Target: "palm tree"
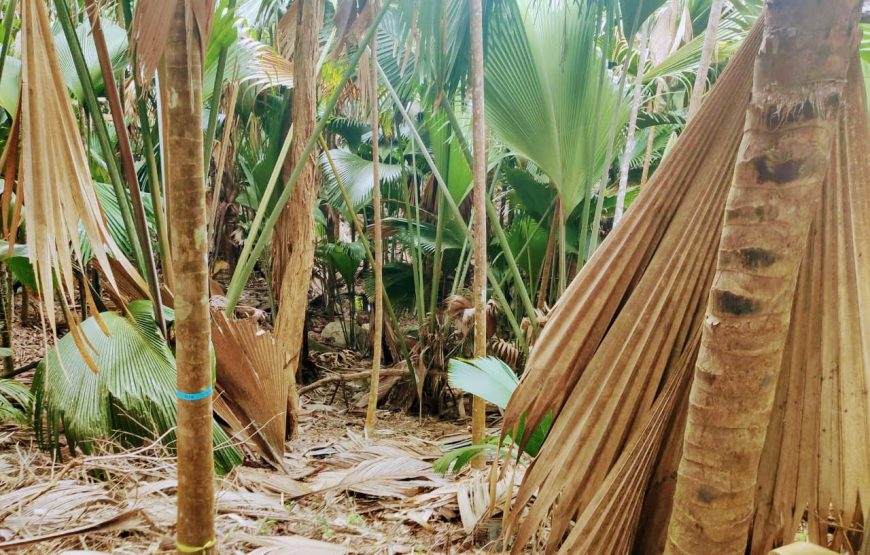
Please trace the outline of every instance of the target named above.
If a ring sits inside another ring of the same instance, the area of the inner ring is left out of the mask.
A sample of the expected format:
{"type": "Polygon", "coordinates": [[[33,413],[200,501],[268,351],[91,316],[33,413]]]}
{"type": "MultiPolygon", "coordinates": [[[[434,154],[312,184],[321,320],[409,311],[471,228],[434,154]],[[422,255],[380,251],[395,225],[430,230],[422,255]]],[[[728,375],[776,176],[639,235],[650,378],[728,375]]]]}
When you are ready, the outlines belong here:
{"type": "Polygon", "coordinates": [[[379,171],[379,144],[380,138],[378,100],[378,84],[377,31],[374,32],[369,53],[370,110],[372,163],[372,189],[374,258],[373,270],[374,276],[374,304],[371,322],[373,347],[372,352],[372,369],[370,383],[370,388],[365,423],[365,433],[370,436],[375,429],[383,340],[383,237],[382,204],[379,171]]]}
{"type": "Polygon", "coordinates": [[[717,267],[710,295],[692,389],[666,553],[744,553],[752,515],[758,468],[787,338],[797,279],[807,246],[810,228],[819,202],[844,98],[844,83],[859,42],[860,0],[835,0],[822,5],[817,1],[789,2],[767,0],[764,43],[756,59],[752,97],[726,208],[717,267]]]}
{"type": "MultiPolygon", "coordinates": [[[[487,297],[486,293],[487,271],[487,186],[486,182],[487,164],[486,132],[484,118],[483,12],[481,0],[470,0],[472,105],[473,115],[473,184],[472,201],[474,213],[474,243],[473,247],[474,259],[473,293],[474,311],[474,357],[479,358],[485,357],[487,353],[487,297]]],[[[486,400],[476,396],[472,400],[472,443],[481,443],[485,437],[486,400]]],[[[482,469],[484,461],[479,457],[472,462],[482,469]]]]}
{"type": "Polygon", "coordinates": [[[318,35],[323,12],[323,0],[299,0],[296,5],[297,14],[294,53],[294,87],[292,95],[292,143],[283,168],[284,179],[288,178],[297,164],[303,164],[302,172],[277,224],[272,242],[273,264],[273,282],[278,289],[279,308],[275,325],[276,338],[288,351],[287,371],[291,376],[288,398],[288,435],[295,435],[297,420],[297,404],[295,380],[303,340],[305,317],[299,317],[307,311],[308,293],[315,253],[314,222],[313,210],[318,198],[317,166],[313,156],[303,156],[306,143],[311,139],[316,123],[317,97],[317,78],[316,67],[318,47],[318,35]]]}
{"type": "Polygon", "coordinates": [[[213,554],[215,542],[215,512],[213,451],[211,430],[212,410],[212,379],[210,359],[210,339],[207,226],[202,123],[202,51],[208,34],[204,19],[210,18],[211,2],[179,2],[175,6],[169,24],[161,83],[167,99],[164,153],[166,158],[168,205],[168,220],[171,227],[171,247],[175,276],[177,390],[179,399],[177,405],[178,496],[177,523],[178,553],[202,552],[213,554]]]}

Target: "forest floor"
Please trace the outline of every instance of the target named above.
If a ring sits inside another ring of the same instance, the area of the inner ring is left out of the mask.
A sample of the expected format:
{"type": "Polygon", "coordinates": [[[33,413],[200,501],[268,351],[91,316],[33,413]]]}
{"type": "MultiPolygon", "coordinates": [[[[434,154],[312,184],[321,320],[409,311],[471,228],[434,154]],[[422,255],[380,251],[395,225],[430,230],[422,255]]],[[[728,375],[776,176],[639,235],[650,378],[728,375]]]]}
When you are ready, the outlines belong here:
{"type": "MultiPolygon", "coordinates": [[[[465,469],[457,475],[435,473],[431,462],[468,438],[468,422],[379,411],[378,429],[372,438],[363,437],[364,411],[329,387],[303,397],[298,438],[286,443],[285,472],[274,470],[247,451],[246,463],[217,481],[217,524],[220,553],[255,553],[259,555],[286,553],[473,553],[492,549],[498,539],[498,520],[488,520],[490,473],[465,469]]],[[[0,427],[0,542],[43,538],[20,547],[18,553],[174,553],[175,491],[175,460],[154,444],[132,451],[120,451],[108,445],[98,453],[55,460],[37,445],[31,429],[8,425],[0,427]]],[[[37,320],[29,325],[17,325],[14,343],[18,367],[42,356],[45,343],[37,320]]],[[[497,491],[501,497],[516,489],[501,481],[497,491]]],[[[30,372],[19,377],[29,383],[30,372]]],[[[510,479],[520,482],[519,472],[510,479]]]]}

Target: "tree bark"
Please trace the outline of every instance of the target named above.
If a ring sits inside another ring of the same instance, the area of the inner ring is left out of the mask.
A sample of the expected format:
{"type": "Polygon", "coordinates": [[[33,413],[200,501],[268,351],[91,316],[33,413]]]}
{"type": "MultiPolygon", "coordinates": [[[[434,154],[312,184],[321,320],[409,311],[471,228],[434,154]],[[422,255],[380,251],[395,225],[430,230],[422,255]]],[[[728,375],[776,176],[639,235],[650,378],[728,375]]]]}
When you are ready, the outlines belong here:
{"type": "Polygon", "coordinates": [[[210,363],[210,328],[208,298],[205,181],[203,158],[202,109],[202,79],[201,40],[191,2],[176,2],[164,55],[165,73],[162,81],[166,94],[167,143],[165,147],[167,170],[167,188],[170,201],[169,221],[172,227],[171,248],[176,275],[175,308],[177,383],[179,398],[177,406],[178,504],[177,513],[177,540],[179,554],[195,549],[202,553],[213,553],[215,540],[215,514],[212,431],[212,379],[210,363]]]}
{"type": "MultiPolygon", "coordinates": [[[[273,282],[278,289],[278,311],[275,326],[276,339],[287,348],[287,371],[292,376],[288,392],[288,421],[287,432],[290,437],[295,436],[298,420],[298,399],[295,378],[298,369],[304,334],[304,314],[307,308],[309,287],[314,259],[315,243],[313,210],[318,198],[315,156],[304,161],[305,167],[282,213],[273,237],[273,282]]],[[[318,45],[318,35],[323,12],[323,0],[299,0],[294,56],[294,85],[291,111],[293,130],[291,149],[283,168],[284,178],[288,177],[299,160],[316,125],[317,85],[316,65],[318,45]]]]}
{"type": "Polygon", "coordinates": [[[370,45],[369,57],[371,64],[369,80],[371,84],[370,98],[371,102],[370,113],[372,141],[371,139],[373,167],[373,224],[374,262],[373,266],[374,280],[374,303],[372,321],[372,368],[365,426],[365,432],[368,437],[373,433],[375,426],[383,342],[383,248],[380,180],[379,175],[379,147],[378,92],[377,32],[375,32],[370,45]]]}
{"type": "Polygon", "coordinates": [[[755,62],[753,90],[725,214],[716,273],[710,294],[693,385],[666,552],[673,554],[744,554],[752,515],[758,468],[787,336],[796,282],[827,169],[848,67],[858,43],[859,0],[767,0],[763,43],[755,62]]]}
{"type": "Polygon", "coordinates": [[[723,0],[712,0],[708,22],[701,54],[701,58],[693,87],[688,111],[687,122],[697,113],[702,101],[706,87],[707,77],[711,63],[712,55],[717,43],[716,38],[723,5],[723,0]]]}
{"type": "MultiPolygon", "coordinates": [[[[487,310],[486,287],[487,276],[486,179],[487,152],[484,113],[484,95],[482,5],[481,0],[470,0],[471,48],[472,106],[473,187],[472,196],[474,218],[473,222],[474,238],[473,252],[474,258],[473,292],[475,313],[474,338],[474,357],[479,358],[486,356],[486,314],[487,310]]],[[[475,396],[472,401],[472,443],[482,443],[485,438],[485,421],[486,401],[475,396]]],[[[472,460],[472,465],[477,468],[482,468],[485,461],[481,456],[472,460]]]]}

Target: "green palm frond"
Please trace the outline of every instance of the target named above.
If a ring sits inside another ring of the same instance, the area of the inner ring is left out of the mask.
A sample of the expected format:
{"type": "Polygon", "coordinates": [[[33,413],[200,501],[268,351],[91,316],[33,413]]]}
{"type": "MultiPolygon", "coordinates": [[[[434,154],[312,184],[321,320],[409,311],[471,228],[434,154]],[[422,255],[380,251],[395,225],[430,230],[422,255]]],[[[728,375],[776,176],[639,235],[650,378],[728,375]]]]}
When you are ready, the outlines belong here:
{"type": "MultiPolygon", "coordinates": [[[[528,0],[508,0],[494,14],[490,25],[485,69],[487,122],[495,135],[517,153],[532,161],[550,177],[568,214],[573,210],[613,161],[606,160],[613,131],[611,124],[615,114],[617,126],[621,127],[628,118],[629,106],[625,96],[621,95],[611,73],[605,69],[606,60],[597,45],[599,30],[598,10],[584,3],[571,2],[551,8],[535,8],[528,5],[528,0]]],[[[617,144],[611,154],[620,151],[617,144]]]]}
{"type": "Polygon", "coordinates": [[[352,286],[357,272],[361,264],[366,257],[366,253],[364,245],[357,240],[353,242],[329,242],[318,245],[317,251],[317,255],[338,272],[349,286],[352,286]]]}
{"type": "MultiPolygon", "coordinates": [[[[689,85],[693,82],[701,57],[705,34],[701,33],[690,41],[678,49],[654,67],[645,72],[643,76],[643,81],[646,85],[658,79],[673,78],[682,80],[689,85]]],[[[725,62],[731,58],[745,38],[757,14],[753,16],[754,11],[741,12],[733,9],[723,16],[716,34],[716,55],[714,61],[725,62]]]]}
{"type": "MultiPolygon", "coordinates": [[[[103,78],[98,56],[89,23],[85,21],[75,29],[96,94],[100,95],[104,87],[103,78]]],[[[116,74],[126,64],[127,40],[127,33],[122,27],[107,19],[101,19],[101,24],[109,56],[112,62],[116,74]]],[[[67,85],[76,98],[80,100],[84,98],[84,91],[73,61],[69,46],[61,30],[54,35],[54,42],[63,76],[67,85]]]]}
{"type": "MultiPolygon", "coordinates": [[[[334,149],[329,151],[335,166],[338,177],[347,189],[354,206],[354,212],[358,211],[371,202],[374,183],[373,178],[373,162],[343,149],[334,149]]],[[[323,194],[331,205],[344,213],[346,208],[341,191],[336,180],[336,176],[325,154],[321,158],[321,165],[326,181],[323,194]]],[[[381,162],[379,166],[379,175],[382,186],[395,183],[403,176],[403,166],[396,164],[389,164],[381,162]]]]}
{"type": "Polygon", "coordinates": [[[29,389],[12,379],[0,379],[0,423],[7,423],[12,422],[23,424],[27,422],[27,414],[30,409],[32,399],[29,389]]]}
{"type": "MultiPolygon", "coordinates": [[[[94,317],[82,322],[81,327],[98,370],[94,372],[83,358],[71,335],[64,336],[37,367],[32,388],[34,399],[33,420],[37,438],[42,445],[58,450],[60,433],[64,434],[71,450],[80,449],[87,454],[98,440],[112,440],[123,446],[137,445],[146,440],[162,437],[165,445],[172,450],[175,440],[176,411],[175,386],[175,359],[159,332],[152,316],[151,304],[147,301],[134,301],[127,306],[129,317],[112,311],[99,314],[110,335],[105,335],[94,317]]],[[[223,430],[213,421],[213,434],[216,447],[215,463],[218,471],[227,472],[241,461],[241,453],[232,445],[223,430]]]]}
{"type": "Polygon", "coordinates": [[[7,56],[3,70],[2,78],[0,78],[0,107],[13,116],[16,110],[19,96],[20,82],[20,72],[21,64],[20,60],[11,56],[7,56]]]}
{"type": "MultiPolygon", "coordinates": [[[[401,243],[407,248],[412,250],[418,248],[428,255],[434,254],[437,248],[435,224],[427,222],[417,222],[401,217],[388,217],[383,220],[384,235],[401,243]]],[[[459,250],[463,247],[463,233],[454,233],[452,228],[447,226],[442,237],[441,247],[442,251],[459,250]]]]}
{"type": "MultiPolygon", "coordinates": [[[[110,235],[120,248],[123,253],[129,258],[133,257],[132,245],[126,231],[117,197],[112,186],[108,184],[95,181],[94,185],[97,196],[104,214],[110,235]]],[[[150,193],[141,192],[146,219],[152,241],[156,238],[154,231],[156,225],[150,193]]],[[[85,234],[80,232],[80,240],[83,263],[91,258],[91,246],[85,234]]],[[[127,202],[129,203],[129,192],[127,192],[127,202]]],[[[158,246],[152,245],[155,250],[158,246]]]]}

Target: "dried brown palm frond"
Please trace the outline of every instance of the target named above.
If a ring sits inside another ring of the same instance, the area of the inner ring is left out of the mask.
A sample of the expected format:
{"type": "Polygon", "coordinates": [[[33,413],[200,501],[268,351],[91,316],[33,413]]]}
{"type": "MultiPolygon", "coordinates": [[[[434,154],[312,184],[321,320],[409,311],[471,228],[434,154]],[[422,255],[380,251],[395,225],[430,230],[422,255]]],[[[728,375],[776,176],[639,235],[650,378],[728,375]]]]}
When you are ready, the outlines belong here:
{"type": "MultiPolygon", "coordinates": [[[[139,72],[136,78],[141,82],[148,82],[154,74],[162,57],[169,34],[170,23],[174,12],[177,0],[162,0],[147,2],[137,2],[135,13],[133,19],[131,38],[131,47],[139,72]]],[[[207,45],[214,13],[214,0],[183,0],[190,5],[199,34],[203,39],[200,44],[201,58],[205,60],[205,49],[207,45]]]]}
{"type": "Polygon", "coordinates": [[[232,413],[224,419],[238,425],[232,427],[234,433],[240,433],[251,441],[262,455],[279,469],[283,467],[284,443],[286,427],[287,395],[289,376],[285,369],[285,353],[270,332],[261,330],[254,319],[230,320],[219,310],[212,310],[212,338],[216,360],[217,381],[220,388],[228,393],[222,404],[216,404],[216,411],[222,416],[228,411],[232,413]]]}
{"type": "Polygon", "coordinates": [[[137,2],[132,24],[131,48],[140,73],[135,77],[142,82],[149,81],[156,71],[168,38],[170,23],[177,0],[164,0],[160,2],[137,2]]]}
{"type": "MultiPolygon", "coordinates": [[[[722,216],[743,126],[743,119],[751,85],[753,60],[762,36],[757,26],[717,84],[704,106],[684,133],[677,146],[641,195],[645,198],[594,255],[548,317],[549,321],[534,349],[525,374],[505,413],[505,430],[515,429],[522,415],[527,413],[526,437],[549,412],[555,416],[554,424],[539,456],[528,471],[517,498],[520,508],[534,498],[527,514],[515,508],[507,523],[516,529],[515,551],[522,550],[545,521],[550,523],[548,551],[556,550],[568,534],[571,523],[584,516],[602,485],[621,487],[623,476],[635,479],[651,470],[662,443],[650,441],[650,422],[669,423],[675,400],[664,401],[670,379],[692,355],[693,334],[699,328],[713,274],[722,216]]],[[[637,513],[644,498],[642,488],[609,509],[624,518],[637,513]]],[[[604,531],[594,521],[577,525],[604,531]]],[[[582,538],[592,546],[601,538],[582,538]]]]}
{"type": "Polygon", "coordinates": [[[497,357],[514,370],[518,369],[522,352],[515,341],[509,341],[499,337],[494,336],[489,339],[487,349],[488,354],[497,357]]]}
{"type": "MultiPolygon", "coordinates": [[[[55,330],[54,278],[59,286],[61,305],[74,325],[74,315],[67,309],[75,288],[73,264],[82,265],[79,226],[90,241],[96,263],[104,273],[111,288],[117,288],[109,264],[109,256],[115,256],[120,265],[130,266],[109,235],[93,185],[86,156],[70,104],[53,41],[47,8],[43,2],[28,1],[21,4],[21,30],[22,53],[20,109],[20,135],[18,177],[25,201],[24,214],[28,222],[27,241],[30,259],[35,271],[44,315],[51,329],[55,330]]],[[[73,324],[71,330],[76,341],[83,348],[82,337],[73,324]]],[[[12,148],[16,140],[13,136],[7,144],[12,148]]]]}
{"type": "Polygon", "coordinates": [[[247,38],[240,39],[243,48],[249,48],[252,52],[252,58],[251,65],[244,70],[244,81],[254,88],[274,87],[281,86],[292,88],[294,80],[294,66],[288,59],[269,47],[247,38]]]}
{"type": "MultiPolygon", "coordinates": [[[[559,415],[537,461],[530,468],[517,498],[520,508],[535,497],[526,515],[514,508],[509,525],[522,518],[513,550],[521,550],[539,528],[549,523],[548,551],[595,553],[663,552],[687,412],[688,386],[712,274],[727,190],[742,126],[737,125],[747,107],[753,57],[758,48],[759,32],[755,30],[652,183],[646,205],[656,202],[655,186],[666,189],[665,178],[684,182],[679,204],[656,232],[657,247],[631,269],[621,308],[615,310],[584,361],[582,350],[570,351],[576,367],[562,365],[556,374],[548,367],[545,376],[567,388],[568,394],[549,406],[559,415]],[[719,174],[684,167],[674,160],[689,153],[702,156],[708,166],[727,170],[719,174]],[[696,139],[699,127],[713,132],[713,142],[696,139]]],[[[812,541],[846,553],[859,553],[870,508],[870,401],[867,396],[870,362],[870,189],[866,176],[870,174],[870,124],[859,66],[854,64],[829,171],[794,298],[788,343],[759,472],[754,520],[747,546],[752,554],[763,554],[791,539],[804,521],[812,541]]],[[[596,328],[586,320],[602,317],[587,314],[595,300],[581,297],[575,287],[591,277],[615,275],[603,261],[626,230],[622,227],[602,248],[596,263],[584,269],[567,295],[572,305],[560,302],[532,358],[529,371],[541,374],[543,356],[567,345],[588,345],[596,328]]],[[[508,419],[535,407],[532,373],[521,385],[508,410],[508,419]]],[[[638,211],[624,222],[640,229],[642,216],[638,211]]]]}
{"type": "Polygon", "coordinates": [[[870,510],[870,402],[867,394],[870,377],[870,193],[870,158],[870,129],[859,61],[852,63],[846,99],[818,211],[798,281],[784,359],[765,446],[760,463],[751,553],[763,553],[790,539],[805,519],[810,540],[840,552],[857,553],[870,510]]]}

